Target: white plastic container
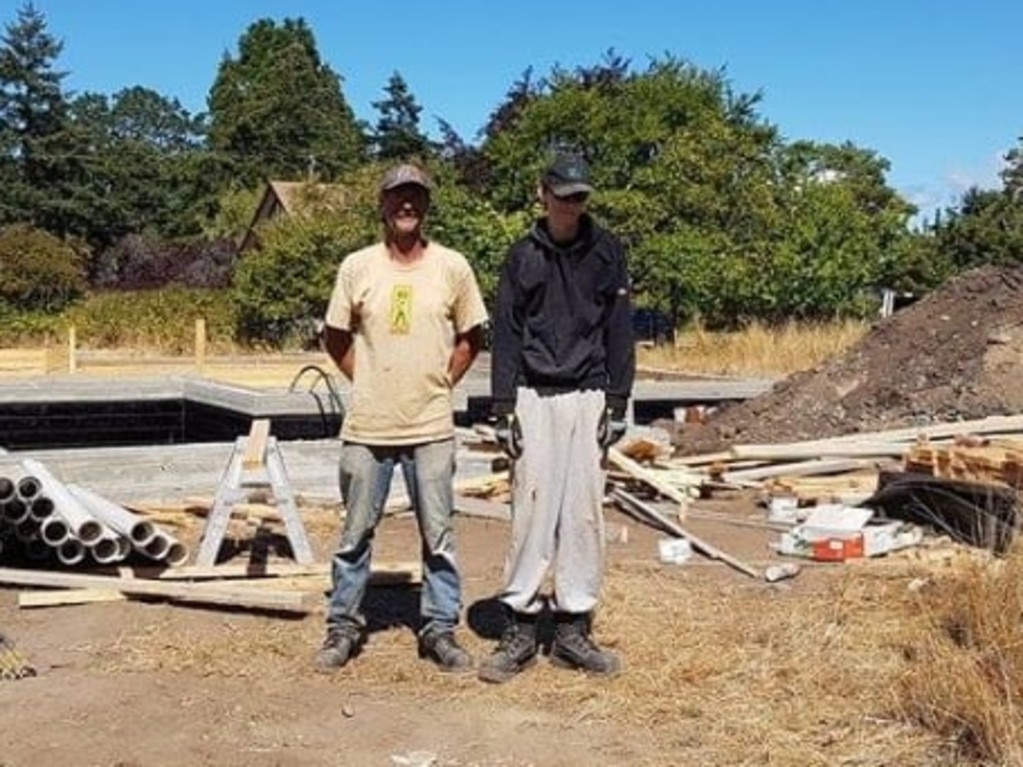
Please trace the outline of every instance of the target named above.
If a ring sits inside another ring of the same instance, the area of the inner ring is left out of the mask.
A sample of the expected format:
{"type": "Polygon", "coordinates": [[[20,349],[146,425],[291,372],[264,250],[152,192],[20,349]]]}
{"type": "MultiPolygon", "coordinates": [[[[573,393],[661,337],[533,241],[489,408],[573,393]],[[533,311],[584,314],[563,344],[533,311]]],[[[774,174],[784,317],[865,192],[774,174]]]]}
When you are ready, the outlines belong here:
{"type": "Polygon", "coordinates": [[[688,561],[692,555],[692,549],[690,541],[684,538],[660,538],[658,542],[659,558],[662,563],[680,565],[688,561]]]}
{"type": "Polygon", "coordinates": [[[798,505],[798,499],[793,496],[775,496],[770,499],[768,510],[768,520],[773,523],[795,524],[800,521],[801,514],[798,505]]]}

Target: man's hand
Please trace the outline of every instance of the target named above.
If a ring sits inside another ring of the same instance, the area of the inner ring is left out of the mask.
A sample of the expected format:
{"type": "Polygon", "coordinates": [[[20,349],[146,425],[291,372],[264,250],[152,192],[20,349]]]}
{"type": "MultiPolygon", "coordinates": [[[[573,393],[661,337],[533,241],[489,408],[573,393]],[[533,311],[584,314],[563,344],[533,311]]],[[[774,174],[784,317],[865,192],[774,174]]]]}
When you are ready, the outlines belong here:
{"type": "Polygon", "coordinates": [[[610,408],[606,408],[598,425],[597,438],[600,447],[606,450],[614,444],[623,438],[627,430],[627,423],[623,414],[616,413],[610,408]]]}
{"type": "Polygon", "coordinates": [[[514,413],[510,413],[499,418],[494,429],[495,437],[499,445],[508,457],[514,460],[519,458],[522,454],[522,435],[520,423],[514,413]]]}

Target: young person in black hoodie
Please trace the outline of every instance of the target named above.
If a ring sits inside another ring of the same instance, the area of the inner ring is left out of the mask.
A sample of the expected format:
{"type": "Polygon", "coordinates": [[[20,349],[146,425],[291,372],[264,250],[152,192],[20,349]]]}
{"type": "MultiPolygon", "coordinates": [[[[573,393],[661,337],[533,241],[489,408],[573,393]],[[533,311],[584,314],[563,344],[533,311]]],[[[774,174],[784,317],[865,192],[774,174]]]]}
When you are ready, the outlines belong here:
{"type": "Polygon", "coordinates": [[[508,252],[501,276],[494,315],[491,383],[498,440],[514,462],[512,488],[512,538],[505,569],[505,585],[500,597],[508,612],[508,625],[496,650],[480,664],[479,677],[488,682],[505,682],[535,661],[537,653],[537,619],[546,604],[556,622],[550,660],[556,665],[611,677],[620,670],[618,657],[595,644],[590,634],[592,616],[599,599],[604,567],[604,525],[602,505],[605,486],[607,449],[625,434],[627,401],[631,394],[635,365],[630,288],[624,249],[615,237],[595,223],[585,208],[593,189],[588,166],[579,156],[558,154],[542,176],[538,191],[545,213],[508,252]],[[540,594],[547,574],[553,575],[553,595],[540,594]]]}

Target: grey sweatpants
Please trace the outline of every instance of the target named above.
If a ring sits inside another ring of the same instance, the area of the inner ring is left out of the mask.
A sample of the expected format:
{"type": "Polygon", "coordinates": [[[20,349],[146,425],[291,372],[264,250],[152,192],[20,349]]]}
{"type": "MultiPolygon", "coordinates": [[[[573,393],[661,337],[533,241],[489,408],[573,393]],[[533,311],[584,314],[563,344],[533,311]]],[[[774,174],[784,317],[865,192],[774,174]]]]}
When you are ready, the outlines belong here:
{"type": "Polygon", "coordinates": [[[553,574],[554,588],[552,610],[584,614],[595,609],[602,584],[605,546],[602,506],[606,476],[602,450],[597,441],[598,424],[606,406],[604,392],[591,390],[541,396],[533,389],[520,388],[517,393],[516,414],[521,425],[523,450],[512,469],[512,539],[505,569],[505,588],[499,599],[518,613],[536,613],[544,606],[540,591],[549,572],[553,574]]]}

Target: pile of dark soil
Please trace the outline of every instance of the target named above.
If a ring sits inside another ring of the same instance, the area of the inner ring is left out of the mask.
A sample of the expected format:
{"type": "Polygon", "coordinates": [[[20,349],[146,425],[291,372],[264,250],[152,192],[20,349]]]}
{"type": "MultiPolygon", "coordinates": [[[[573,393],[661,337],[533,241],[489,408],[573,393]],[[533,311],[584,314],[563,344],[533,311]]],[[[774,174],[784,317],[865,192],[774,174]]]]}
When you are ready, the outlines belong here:
{"type": "Polygon", "coordinates": [[[736,443],[785,442],[1023,412],[1023,267],[984,267],[959,276],[920,301],[883,320],[848,351],[819,368],[790,376],[764,395],[720,410],[705,424],[687,428],[677,439],[681,454],[718,451],[736,443]]]}

